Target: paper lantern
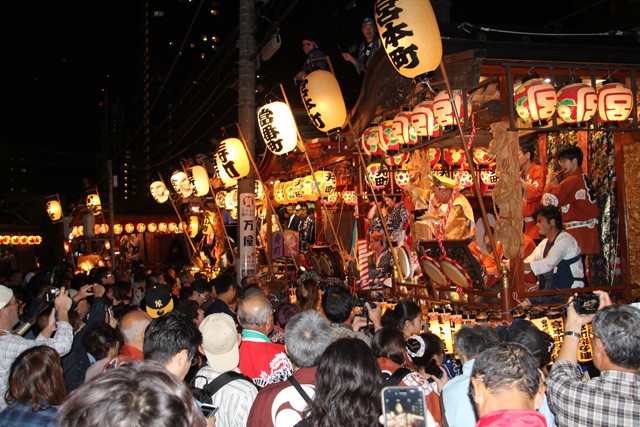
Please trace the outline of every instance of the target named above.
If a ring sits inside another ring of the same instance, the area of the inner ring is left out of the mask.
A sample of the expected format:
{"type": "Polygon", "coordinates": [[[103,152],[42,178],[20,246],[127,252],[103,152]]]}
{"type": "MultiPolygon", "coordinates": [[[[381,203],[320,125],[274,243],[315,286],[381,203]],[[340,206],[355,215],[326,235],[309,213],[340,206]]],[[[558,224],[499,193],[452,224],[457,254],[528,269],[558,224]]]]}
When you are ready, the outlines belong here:
{"type": "Polygon", "coordinates": [[[396,169],[401,167],[403,165],[408,161],[410,157],[410,153],[406,152],[408,153],[403,153],[392,156],[386,159],[385,162],[387,165],[391,166],[392,169],[396,169]]]}
{"type": "Polygon", "coordinates": [[[236,208],[234,208],[230,210],[230,216],[233,220],[237,220],[238,218],[238,209],[236,208]]]}
{"type": "Polygon", "coordinates": [[[136,226],[136,230],[138,233],[142,233],[145,232],[146,228],[146,225],[143,223],[138,223],[136,226]]]}
{"type": "Polygon", "coordinates": [[[205,210],[202,219],[202,224],[201,231],[203,235],[209,235],[213,234],[214,231],[213,226],[215,222],[215,218],[214,213],[208,210],[205,210]]]}
{"type": "Polygon", "coordinates": [[[481,165],[488,165],[496,158],[489,151],[486,147],[477,147],[472,149],[472,155],[476,164],[481,165]]]}
{"type": "Polygon", "coordinates": [[[402,112],[398,113],[393,120],[393,127],[394,133],[399,140],[402,146],[408,146],[417,144],[418,140],[418,136],[413,128],[412,117],[412,113],[409,108],[405,108],[402,112]]]}
{"type": "Polygon", "coordinates": [[[2,244],[5,245],[11,244],[10,243],[10,236],[6,235],[2,235],[0,239],[2,244]]]}
{"type": "Polygon", "coordinates": [[[94,224],[94,234],[101,234],[101,229],[99,224],[94,224]]]}
{"type": "Polygon", "coordinates": [[[383,47],[395,69],[403,76],[408,78],[423,79],[424,75],[433,71],[439,66],[442,58],[442,45],[439,29],[433,9],[429,0],[376,0],[375,4],[374,13],[377,29],[381,39],[383,47]]]}
{"type": "Polygon", "coordinates": [[[275,201],[279,204],[286,204],[287,202],[285,191],[284,182],[277,181],[274,185],[274,197],[275,201]]]}
{"type": "Polygon", "coordinates": [[[465,152],[463,148],[444,148],[444,159],[446,163],[450,166],[462,166],[466,161],[466,156],[465,152]]]}
{"type": "Polygon", "coordinates": [[[20,240],[20,236],[16,235],[12,235],[10,238],[10,243],[13,245],[18,245],[20,240]]]}
{"type": "Polygon", "coordinates": [[[147,225],[147,230],[152,233],[155,233],[158,229],[157,224],[153,222],[152,222],[147,225]]]}
{"type": "Polygon", "coordinates": [[[365,130],[362,137],[362,142],[363,148],[366,154],[373,156],[374,158],[384,156],[386,149],[386,145],[383,145],[381,138],[381,132],[380,127],[378,123],[371,123],[365,130]]]}
{"type": "Polygon", "coordinates": [[[631,113],[634,101],[632,91],[621,83],[608,83],[601,86],[598,91],[598,114],[600,122],[618,122],[626,120],[631,113]]]}
{"type": "Polygon", "coordinates": [[[188,169],[187,173],[190,184],[193,189],[193,195],[197,197],[204,197],[209,193],[210,189],[209,178],[208,174],[206,170],[203,166],[193,166],[188,169]]]}
{"type": "Polygon", "coordinates": [[[565,86],[557,92],[557,115],[560,123],[572,125],[590,121],[597,111],[598,103],[598,96],[595,90],[592,86],[582,83],[574,83],[565,86]]]}
{"type": "Polygon", "coordinates": [[[190,197],[193,193],[193,188],[190,183],[187,174],[181,170],[176,170],[171,176],[170,181],[175,191],[182,197],[186,198],[190,197]]]}
{"type": "Polygon", "coordinates": [[[371,186],[373,190],[377,190],[384,189],[387,185],[389,181],[389,170],[380,163],[371,163],[367,168],[367,179],[371,186]]]}
{"type": "Polygon", "coordinates": [[[156,202],[163,203],[167,201],[169,197],[169,192],[165,185],[162,181],[155,181],[150,184],[150,192],[156,202]]]}
{"type": "Polygon", "coordinates": [[[251,165],[250,160],[243,145],[242,141],[236,138],[229,138],[222,141],[216,153],[216,164],[220,174],[225,173],[230,178],[236,180],[246,177],[250,172],[251,165]]]}
{"type": "Polygon", "coordinates": [[[326,202],[325,200],[326,205],[331,206],[335,205],[335,204],[337,201],[339,193],[335,192],[330,194],[326,197],[326,202]]]}
{"type": "Polygon", "coordinates": [[[428,149],[428,153],[430,161],[430,165],[433,167],[438,163],[441,158],[442,154],[441,150],[438,148],[436,148],[431,147],[428,149]]]}
{"type": "Polygon", "coordinates": [[[195,238],[198,233],[199,229],[199,219],[197,215],[192,215],[190,216],[189,217],[189,221],[187,229],[190,238],[195,238]]]}
{"type": "Polygon", "coordinates": [[[28,236],[24,235],[20,236],[19,237],[19,244],[24,245],[26,245],[28,242],[28,236]]]}
{"type": "Polygon", "coordinates": [[[178,226],[177,225],[175,222],[171,222],[169,223],[168,224],[168,231],[172,233],[174,233],[178,230],[178,226]]]}
{"type": "Polygon", "coordinates": [[[225,188],[229,188],[234,186],[237,185],[238,181],[237,179],[234,179],[229,176],[224,170],[220,170],[217,165],[218,164],[214,164],[214,170],[215,174],[220,180],[225,188]]]}
{"type": "Polygon", "coordinates": [[[394,172],[394,180],[396,184],[399,188],[404,189],[410,182],[409,172],[406,170],[402,169],[394,172]]]}
{"type": "Polygon", "coordinates": [[[432,101],[423,101],[416,106],[412,111],[411,118],[413,129],[417,135],[430,138],[439,136],[440,132],[440,125],[436,120],[435,113],[432,101]]]}
{"type": "Polygon", "coordinates": [[[226,193],[225,198],[225,208],[229,210],[230,209],[236,208],[238,203],[238,192],[237,188],[232,189],[226,193]]]}
{"type": "Polygon", "coordinates": [[[353,206],[357,204],[357,197],[355,191],[343,191],[342,194],[342,199],[345,204],[351,206],[353,206]]]}
{"type": "Polygon", "coordinates": [[[297,178],[293,179],[291,189],[292,187],[295,199],[296,203],[297,202],[304,200],[303,196],[302,187],[302,179],[303,178],[299,177],[297,178]]]}
{"type": "Polygon", "coordinates": [[[580,334],[580,342],[578,346],[578,354],[577,358],[579,362],[584,363],[588,362],[593,360],[592,344],[591,340],[592,330],[592,322],[582,326],[580,334]]]}
{"type": "Polygon", "coordinates": [[[264,199],[265,194],[264,189],[263,183],[259,180],[255,180],[254,183],[255,183],[254,188],[254,198],[259,201],[264,199]]]}
{"type": "Polygon", "coordinates": [[[381,123],[380,126],[381,134],[380,132],[382,144],[386,147],[387,155],[394,155],[398,153],[400,149],[400,141],[394,131],[394,122],[392,118],[388,118],[381,123]]]}
{"type": "Polygon", "coordinates": [[[46,204],[46,209],[47,213],[52,221],[57,221],[61,219],[62,215],[62,209],[60,204],[58,200],[49,200],[46,204]]]}
{"type": "Polygon", "coordinates": [[[461,172],[460,185],[466,188],[472,187],[473,185],[473,178],[471,174],[468,170],[466,170],[461,172]]]}
{"type": "Polygon", "coordinates": [[[86,202],[87,209],[89,210],[92,215],[97,216],[101,214],[102,212],[101,203],[99,195],[96,193],[92,193],[87,195],[86,202]]]}
{"type": "Polygon", "coordinates": [[[30,245],[34,245],[35,243],[35,236],[31,236],[33,235],[27,237],[27,244],[30,245]]]}
{"type": "MultiPolygon", "coordinates": [[[[437,123],[445,130],[455,127],[457,122],[451,101],[447,91],[444,90],[435,95],[433,102],[433,108],[437,123]]],[[[466,106],[463,102],[463,94],[462,90],[452,90],[453,100],[453,104],[454,104],[461,122],[461,126],[465,126],[465,115],[471,113],[471,105],[468,99],[466,106]]]]}
{"type": "Polygon", "coordinates": [[[300,92],[302,100],[308,115],[314,126],[322,132],[331,133],[341,130],[345,123],[347,118],[347,112],[343,97],[338,82],[335,77],[331,72],[323,70],[316,70],[307,75],[300,85],[300,92]]]}
{"type": "Polygon", "coordinates": [[[295,149],[297,144],[297,136],[295,119],[289,108],[284,102],[276,101],[260,107],[257,111],[257,123],[262,136],[268,149],[272,152],[277,155],[285,154],[295,149]]]}
{"type": "Polygon", "coordinates": [[[320,170],[314,173],[316,181],[318,182],[320,192],[322,197],[327,197],[335,192],[337,182],[336,177],[334,173],[329,171],[320,170]]]}
{"type": "Polygon", "coordinates": [[[314,178],[312,175],[308,175],[303,177],[301,181],[302,198],[306,201],[314,201],[318,200],[318,193],[317,188],[315,184],[314,178]]]}
{"type": "Polygon", "coordinates": [[[167,223],[163,222],[159,222],[161,223],[158,223],[158,231],[162,233],[165,233],[167,231],[168,227],[167,223]]]}
{"type": "Polygon", "coordinates": [[[215,198],[215,202],[217,206],[221,209],[226,209],[226,204],[225,200],[226,200],[227,191],[221,190],[216,193],[215,198]]]}
{"type": "Polygon", "coordinates": [[[522,118],[525,123],[529,123],[534,127],[546,125],[548,121],[553,115],[556,109],[557,101],[557,96],[555,88],[544,80],[536,76],[532,78],[523,79],[523,83],[515,90],[514,97],[514,102],[517,114],[522,118]]]}
{"type": "Polygon", "coordinates": [[[114,233],[115,235],[119,235],[122,234],[123,230],[123,226],[120,224],[114,224],[114,229],[113,227],[114,233]]]}
{"type": "Polygon", "coordinates": [[[490,171],[484,170],[480,172],[481,180],[482,183],[488,185],[495,185],[497,182],[497,176],[494,171],[490,171]]]}
{"type": "Polygon", "coordinates": [[[551,355],[552,361],[556,359],[562,344],[564,333],[564,320],[561,312],[556,310],[547,312],[547,316],[549,324],[549,334],[553,337],[555,344],[554,348],[551,355]]]}
{"type": "Polygon", "coordinates": [[[294,191],[295,190],[293,186],[293,181],[287,181],[284,185],[284,190],[287,203],[291,204],[292,203],[296,203],[297,201],[294,191]]]}
{"type": "Polygon", "coordinates": [[[42,243],[42,237],[38,235],[36,235],[34,240],[34,244],[38,245],[42,243]]]}
{"type": "Polygon", "coordinates": [[[100,233],[103,234],[108,234],[109,230],[109,225],[105,223],[104,223],[100,225],[100,233]]]}
{"type": "Polygon", "coordinates": [[[133,233],[135,231],[135,227],[132,223],[129,223],[125,224],[125,229],[126,233],[133,233]]]}

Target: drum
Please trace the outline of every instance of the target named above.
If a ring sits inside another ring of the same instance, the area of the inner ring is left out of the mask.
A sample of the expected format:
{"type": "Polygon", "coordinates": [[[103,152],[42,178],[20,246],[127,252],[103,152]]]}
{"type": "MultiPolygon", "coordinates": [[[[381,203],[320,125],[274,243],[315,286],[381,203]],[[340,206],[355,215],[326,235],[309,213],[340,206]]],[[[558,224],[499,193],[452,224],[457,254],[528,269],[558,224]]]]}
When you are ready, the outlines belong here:
{"type": "Polygon", "coordinates": [[[313,247],[311,250],[318,263],[318,273],[323,277],[327,277],[344,278],[344,273],[341,267],[341,260],[338,253],[334,251],[329,247],[313,247]]]}
{"type": "Polygon", "coordinates": [[[420,265],[423,272],[427,276],[435,283],[440,286],[447,286],[449,282],[442,268],[437,261],[427,255],[423,255],[420,259],[420,265]]]}
{"type": "Polygon", "coordinates": [[[392,249],[394,249],[399,262],[400,269],[401,269],[400,273],[403,279],[408,279],[412,277],[412,269],[411,262],[409,254],[407,250],[404,246],[399,246],[392,249]]]}
{"type": "Polygon", "coordinates": [[[472,287],[473,281],[469,275],[467,274],[466,270],[461,267],[456,260],[446,257],[440,261],[440,265],[444,273],[449,280],[454,284],[458,286],[463,289],[467,289],[472,287]]]}
{"type": "Polygon", "coordinates": [[[321,275],[321,267],[319,261],[319,259],[317,255],[311,252],[310,251],[307,255],[307,259],[309,264],[313,270],[314,271],[319,275],[321,275]]]}

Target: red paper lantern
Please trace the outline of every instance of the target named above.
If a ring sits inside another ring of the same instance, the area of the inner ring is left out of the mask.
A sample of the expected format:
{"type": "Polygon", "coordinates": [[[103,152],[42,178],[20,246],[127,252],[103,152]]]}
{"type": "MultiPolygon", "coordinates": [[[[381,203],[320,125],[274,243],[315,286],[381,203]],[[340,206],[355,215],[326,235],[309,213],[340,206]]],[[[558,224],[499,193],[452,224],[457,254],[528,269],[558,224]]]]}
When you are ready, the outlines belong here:
{"type": "Polygon", "coordinates": [[[389,170],[380,163],[371,163],[367,168],[367,178],[371,185],[372,189],[377,190],[384,189],[387,185],[389,181],[389,170]]]}
{"type": "Polygon", "coordinates": [[[440,161],[442,154],[441,150],[438,148],[431,147],[428,149],[428,153],[431,167],[433,167],[440,161]]]}
{"type": "Polygon", "coordinates": [[[450,166],[462,166],[466,161],[466,156],[463,148],[444,148],[444,159],[446,163],[450,166]]]}
{"type": "Polygon", "coordinates": [[[554,87],[540,78],[534,77],[524,81],[515,91],[514,96],[514,102],[517,114],[523,119],[525,123],[529,123],[534,127],[546,125],[548,120],[552,117],[555,111],[557,103],[557,95],[554,87]]]}
{"type": "Polygon", "coordinates": [[[631,113],[634,101],[632,91],[621,83],[614,82],[602,85],[598,91],[598,113],[600,122],[618,122],[626,120],[631,113]]]}
{"type": "Polygon", "coordinates": [[[398,137],[394,131],[394,122],[392,118],[388,118],[380,124],[381,134],[381,140],[384,146],[386,147],[387,155],[394,155],[398,153],[400,149],[399,145],[400,141],[398,137]]]}
{"type": "Polygon", "coordinates": [[[413,109],[411,118],[414,130],[418,136],[433,137],[439,136],[440,132],[440,126],[436,120],[434,109],[432,101],[424,101],[420,103],[413,109]]]}
{"type": "Polygon", "coordinates": [[[472,154],[475,161],[478,165],[488,165],[494,160],[495,156],[492,156],[488,149],[484,147],[477,147],[473,149],[472,154]]]}
{"type": "MultiPolygon", "coordinates": [[[[437,123],[446,129],[456,126],[457,122],[449,95],[447,91],[443,90],[434,96],[433,107],[437,123]]],[[[461,126],[465,126],[465,114],[470,114],[470,103],[467,101],[466,107],[463,101],[463,94],[462,90],[452,90],[454,104],[460,119],[461,126]],[[468,112],[465,112],[465,108],[469,110],[468,112]]]]}
{"type": "Polygon", "coordinates": [[[401,153],[390,157],[385,160],[385,163],[390,166],[394,169],[400,168],[403,165],[408,161],[410,157],[410,153],[401,153]]]}
{"type": "Polygon", "coordinates": [[[395,116],[393,120],[393,129],[396,136],[400,139],[400,143],[405,146],[417,144],[418,140],[418,136],[413,128],[412,118],[412,114],[411,110],[407,108],[402,111],[395,116]]]}
{"type": "Polygon", "coordinates": [[[559,122],[572,125],[577,124],[591,120],[597,111],[598,103],[598,97],[596,91],[592,86],[582,83],[576,83],[565,86],[557,92],[557,113],[559,122]]]}
{"type": "Polygon", "coordinates": [[[376,123],[371,123],[368,128],[366,128],[363,134],[362,141],[364,151],[368,154],[376,157],[385,155],[386,147],[382,142],[381,135],[381,131],[380,126],[376,123]]]}

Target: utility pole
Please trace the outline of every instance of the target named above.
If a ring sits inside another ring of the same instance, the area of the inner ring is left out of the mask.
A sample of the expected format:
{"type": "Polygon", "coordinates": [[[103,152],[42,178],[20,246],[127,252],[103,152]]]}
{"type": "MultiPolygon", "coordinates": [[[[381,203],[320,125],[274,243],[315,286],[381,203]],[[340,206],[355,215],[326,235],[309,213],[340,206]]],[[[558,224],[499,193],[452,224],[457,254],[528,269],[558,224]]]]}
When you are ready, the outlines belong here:
{"type": "Polygon", "coordinates": [[[111,256],[112,270],[115,271],[117,267],[116,264],[116,259],[115,252],[116,250],[114,232],[114,207],[113,192],[114,188],[113,183],[114,176],[113,178],[112,160],[108,158],[107,163],[108,191],[109,219],[109,239],[111,248],[110,250],[111,256]]]}
{"type": "MultiPolygon", "coordinates": [[[[254,38],[255,18],[255,0],[240,0],[239,5],[239,102],[238,115],[239,127],[245,140],[250,157],[255,158],[255,131],[256,119],[255,96],[255,42],[254,38]]],[[[236,260],[236,272],[238,284],[244,276],[254,276],[256,272],[256,228],[255,199],[254,195],[255,187],[255,173],[252,169],[248,177],[239,181],[238,186],[238,256],[236,260]]]]}

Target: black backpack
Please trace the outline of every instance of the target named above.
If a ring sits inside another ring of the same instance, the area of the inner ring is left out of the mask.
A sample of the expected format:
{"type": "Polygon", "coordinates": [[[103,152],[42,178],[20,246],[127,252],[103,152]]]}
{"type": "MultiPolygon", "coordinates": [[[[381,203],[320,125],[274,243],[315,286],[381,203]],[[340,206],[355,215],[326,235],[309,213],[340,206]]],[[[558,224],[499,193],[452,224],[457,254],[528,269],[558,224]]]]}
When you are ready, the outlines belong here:
{"type": "Polygon", "coordinates": [[[384,385],[387,386],[397,386],[402,380],[405,376],[412,372],[410,369],[404,367],[400,367],[391,375],[384,373],[383,374],[385,382],[384,385]]]}
{"type": "Polygon", "coordinates": [[[199,375],[193,378],[190,383],[190,389],[193,395],[199,402],[211,404],[212,402],[212,396],[225,385],[230,382],[236,380],[243,380],[248,382],[258,389],[258,387],[250,378],[243,374],[235,371],[227,371],[209,383],[205,376],[199,375]],[[195,387],[195,382],[197,378],[203,378],[207,383],[201,388],[195,387]]]}

